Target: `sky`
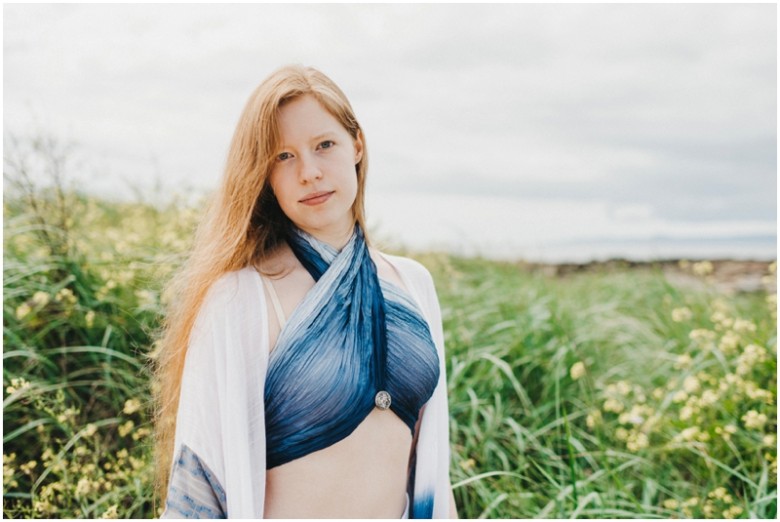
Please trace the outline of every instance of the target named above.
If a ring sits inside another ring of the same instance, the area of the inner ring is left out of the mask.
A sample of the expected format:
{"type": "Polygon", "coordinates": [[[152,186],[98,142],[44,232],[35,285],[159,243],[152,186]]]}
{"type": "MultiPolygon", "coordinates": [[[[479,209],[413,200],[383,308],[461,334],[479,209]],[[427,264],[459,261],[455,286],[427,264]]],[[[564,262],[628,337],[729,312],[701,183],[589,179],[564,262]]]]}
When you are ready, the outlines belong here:
{"type": "Polygon", "coordinates": [[[467,255],[534,260],[580,261],[612,257],[776,257],[777,201],[777,6],[773,4],[632,4],[233,5],[44,5],[5,4],[3,8],[3,140],[45,133],[74,144],[87,165],[74,173],[83,189],[117,198],[135,198],[130,186],[163,187],[164,194],[187,189],[204,192],[217,187],[234,127],[250,93],[271,72],[287,62],[313,65],[327,74],[347,93],[365,133],[370,163],[367,191],[367,219],[380,240],[418,250],[436,248],[467,255]]]}

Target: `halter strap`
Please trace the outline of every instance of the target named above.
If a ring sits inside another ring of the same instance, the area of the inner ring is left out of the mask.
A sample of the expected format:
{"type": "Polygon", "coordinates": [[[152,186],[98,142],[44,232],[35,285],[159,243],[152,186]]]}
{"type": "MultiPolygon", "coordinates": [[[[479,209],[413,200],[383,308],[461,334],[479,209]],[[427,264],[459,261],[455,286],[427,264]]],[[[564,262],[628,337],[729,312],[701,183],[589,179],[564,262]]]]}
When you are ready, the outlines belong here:
{"type": "Polygon", "coordinates": [[[266,277],[261,275],[261,278],[271,298],[271,301],[273,306],[280,326],[280,330],[283,329],[286,322],[286,318],[282,307],[279,300],[278,296],[272,283],[266,277]]]}

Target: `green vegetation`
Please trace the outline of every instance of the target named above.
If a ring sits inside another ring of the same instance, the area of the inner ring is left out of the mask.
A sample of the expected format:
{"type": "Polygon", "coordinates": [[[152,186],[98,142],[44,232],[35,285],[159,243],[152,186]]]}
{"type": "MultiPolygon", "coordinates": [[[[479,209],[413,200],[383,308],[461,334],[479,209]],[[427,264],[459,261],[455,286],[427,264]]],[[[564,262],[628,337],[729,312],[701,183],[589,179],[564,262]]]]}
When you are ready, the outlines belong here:
{"type": "MultiPolygon", "coordinates": [[[[652,518],[687,517],[736,518],[775,518],[777,505],[776,423],[776,293],[758,292],[726,296],[710,290],[694,291],[672,286],[659,271],[637,269],[579,273],[562,278],[541,275],[514,264],[428,254],[415,256],[433,273],[442,306],[448,361],[452,449],[452,479],[461,517],[652,518]]],[[[183,258],[200,212],[177,201],[165,206],[111,203],[60,189],[42,191],[18,181],[4,200],[4,455],[4,517],[152,517],[160,513],[152,500],[151,435],[147,362],[161,310],[161,285],[183,258]]],[[[712,267],[699,262],[688,269],[704,277],[712,267]]]]}
{"type": "MultiPolygon", "coordinates": [[[[726,297],[713,291],[693,292],[671,286],[660,272],[640,269],[578,274],[559,280],[532,274],[515,265],[430,255],[419,258],[434,274],[443,309],[450,387],[453,484],[463,517],[709,518],[775,518],[777,503],[776,427],[776,294],[755,293],[726,297]]],[[[691,264],[690,271],[705,276],[712,266],[707,262],[691,264]]]]}

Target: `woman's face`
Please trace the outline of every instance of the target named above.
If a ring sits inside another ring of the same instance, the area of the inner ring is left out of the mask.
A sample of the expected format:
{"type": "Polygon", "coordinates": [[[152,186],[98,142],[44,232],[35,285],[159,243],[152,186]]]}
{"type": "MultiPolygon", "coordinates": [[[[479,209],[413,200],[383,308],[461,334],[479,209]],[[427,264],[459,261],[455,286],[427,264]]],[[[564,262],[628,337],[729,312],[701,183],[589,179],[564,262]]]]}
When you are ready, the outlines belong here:
{"type": "Polygon", "coordinates": [[[337,119],[321,106],[313,95],[303,95],[286,103],[279,109],[279,123],[280,145],[275,155],[275,162],[270,175],[270,184],[283,212],[299,228],[340,249],[352,233],[354,222],[352,208],[358,190],[356,165],[362,157],[363,145],[361,139],[354,140],[337,119]]]}

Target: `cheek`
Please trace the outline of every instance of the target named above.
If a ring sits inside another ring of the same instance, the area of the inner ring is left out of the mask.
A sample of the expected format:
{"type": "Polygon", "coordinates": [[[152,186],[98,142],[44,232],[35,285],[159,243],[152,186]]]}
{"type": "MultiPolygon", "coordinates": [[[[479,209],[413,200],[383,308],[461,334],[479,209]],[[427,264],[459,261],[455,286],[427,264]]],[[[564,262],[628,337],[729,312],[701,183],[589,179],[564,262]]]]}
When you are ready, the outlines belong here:
{"type": "Polygon", "coordinates": [[[273,192],[274,196],[282,210],[286,210],[288,206],[287,202],[288,196],[286,188],[284,183],[279,181],[279,176],[272,174],[269,178],[269,184],[273,192]]]}

